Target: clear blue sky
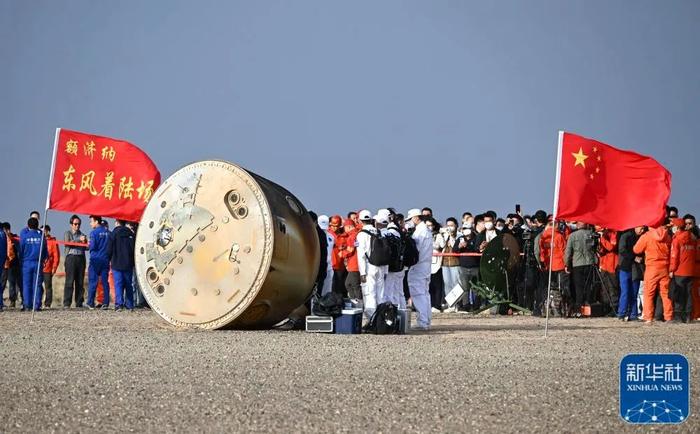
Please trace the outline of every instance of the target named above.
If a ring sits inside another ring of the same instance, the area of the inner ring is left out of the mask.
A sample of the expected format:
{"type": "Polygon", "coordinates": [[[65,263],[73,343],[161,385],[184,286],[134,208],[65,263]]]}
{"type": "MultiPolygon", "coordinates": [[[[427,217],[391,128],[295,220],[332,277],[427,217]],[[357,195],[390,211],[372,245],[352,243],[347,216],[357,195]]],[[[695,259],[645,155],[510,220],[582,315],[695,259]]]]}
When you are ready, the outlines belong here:
{"type": "MultiPolygon", "coordinates": [[[[552,206],[557,130],[563,129],[656,157],[674,174],[672,203],[685,211],[700,212],[698,128],[700,124],[700,1],[312,1],[36,1],[0,0],[0,149],[2,190],[0,218],[22,227],[31,209],[43,209],[55,127],[59,126],[129,140],[149,153],[165,177],[189,161],[213,158],[231,160],[288,188],[309,208],[324,213],[393,206],[405,212],[410,207],[432,206],[441,219],[467,210],[508,212],[519,202],[527,212],[552,206]]],[[[65,214],[52,213],[49,222],[62,230],[67,226],[65,214]]]]}

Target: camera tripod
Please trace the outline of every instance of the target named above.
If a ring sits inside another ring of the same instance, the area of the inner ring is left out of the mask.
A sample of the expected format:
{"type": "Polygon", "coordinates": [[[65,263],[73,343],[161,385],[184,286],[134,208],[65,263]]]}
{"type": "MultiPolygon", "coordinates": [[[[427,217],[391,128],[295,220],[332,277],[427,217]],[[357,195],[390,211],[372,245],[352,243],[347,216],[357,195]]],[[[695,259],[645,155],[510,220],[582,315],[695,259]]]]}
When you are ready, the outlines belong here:
{"type": "MultiPolygon", "coordinates": [[[[612,289],[608,285],[602,275],[599,266],[599,259],[594,263],[591,267],[584,281],[584,288],[591,288],[589,293],[592,299],[598,298],[596,296],[595,289],[599,287],[601,295],[604,293],[607,299],[607,302],[611,304],[610,308],[613,309],[612,302],[612,289]]],[[[588,300],[590,304],[593,300],[588,300]]],[[[580,288],[576,288],[577,292],[580,288]]]]}

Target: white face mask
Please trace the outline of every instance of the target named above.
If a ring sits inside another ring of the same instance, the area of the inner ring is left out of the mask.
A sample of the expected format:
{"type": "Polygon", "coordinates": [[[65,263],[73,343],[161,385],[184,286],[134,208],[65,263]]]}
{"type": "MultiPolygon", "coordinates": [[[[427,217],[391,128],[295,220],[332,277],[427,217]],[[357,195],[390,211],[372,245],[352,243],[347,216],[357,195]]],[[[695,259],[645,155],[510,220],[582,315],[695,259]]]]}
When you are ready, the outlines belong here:
{"type": "Polygon", "coordinates": [[[407,230],[411,229],[415,227],[415,223],[412,222],[414,221],[406,221],[404,225],[405,229],[407,230]]]}
{"type": "Polygon", "coordinates": [[[501,225],[497,225],[499,226],[496,226],[496,228],[498,231],[502,231],[504,228],[505,227],[501,225]]]}
{"type": "Polygon", "coordinates": [[[465,236],[467,236],[471,234],[472,230],[470,228],[466,228],[462,230],[462,234],[465,236]]]}
{"type": "Polygon", "coordinates": [[[473,224],[471,223],[466,223],[464,226],[464,228],[468,229],[472,229],[473,228],[473,224]]]}
{"type": "Polygon", "coordinates": [[[484,225],[485,229],[488,230],[492,230],[494,226],[493,222],[485,222],[484,225]]]}

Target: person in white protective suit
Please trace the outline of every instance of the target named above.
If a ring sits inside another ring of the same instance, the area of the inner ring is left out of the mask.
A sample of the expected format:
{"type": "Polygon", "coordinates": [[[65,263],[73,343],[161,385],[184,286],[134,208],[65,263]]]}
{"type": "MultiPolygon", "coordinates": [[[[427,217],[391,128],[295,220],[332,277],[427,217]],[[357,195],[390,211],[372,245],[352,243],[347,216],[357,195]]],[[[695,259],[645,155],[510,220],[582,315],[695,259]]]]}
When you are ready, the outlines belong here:
{"type": "Polygon", "coordinates": [[[376,266],[369,263],[369,258],[371,251],[371,246],[372,234],[379,234],[378,230],[372,225],[372,213],[368,210],[362,210],[359,214],[359,219],[363,226],[356,238],[357,250],[358,267],[360,275],[364,309],[364,313],[366,321],[370,319],[376,310],[377,304],[377,294],[383,294],[384,288],[384,275],[381,267],[376,266]]]}
{"type": "Polygon", "coordinates": [[[329,217],[326,215],[320,215],[317,219],[318,226],[323,230],[327,239],[328,246],[327,251],[327,272],[321,290],[321,294],[322,296],[332,291],[334,272],[332,265],[332,258],[335,239],[328,231],[329,227],[329,217]]]}
{"type": "Polygon", "coordinates": [[[432,316],[429,289],[429,284],[431,272],[431,266],[433,246],[433,237],[431,232],[427,227],[421,215],[421,210],[417,209],[410,209],[407,214],[407,226],[414,229],[412,237],[416,244],[418,252],[418,263],[409,268],[407,277],[410,295],[414,306],[417,312],[417,328],[425,330],[430,330],[432,316]]]}
{"type": "MultiPolygon", "coordinates": [[[[406,300],[404,294],[403,282],[406,270],[405,267],[401,271],[395,272],[387,271],[385,282],[385,287],[384,292],[386,301],[396,305],[401,309],[406,309],[406,300]]],[[[391,217],[384,235],[388,236],[401,237],[400,229],[393,220],[391,217]]]]}

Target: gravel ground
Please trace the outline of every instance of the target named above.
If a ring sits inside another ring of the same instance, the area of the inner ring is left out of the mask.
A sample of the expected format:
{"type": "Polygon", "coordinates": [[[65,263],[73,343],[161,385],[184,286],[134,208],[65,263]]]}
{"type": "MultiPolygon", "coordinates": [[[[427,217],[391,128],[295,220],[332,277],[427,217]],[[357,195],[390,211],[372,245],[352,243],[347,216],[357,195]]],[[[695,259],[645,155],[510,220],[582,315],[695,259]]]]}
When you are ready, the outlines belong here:
{"type": "MultiPolygon", "coordinates": [[[[637,431],[641,428],[625,424],[618,416],[618,370],[621,357],[630,352],[680,352],[687,356],[692,366],[700,366],[700,325],[648,325],[620,323],[613,319],[551,320],[549,338],[543,339],[543,320],[530,317],[469,317],[459,314],[437,314],[432,331],[403,336],[327,335],[273,331],[213,331],[175,330],[151,312],[53,311],[38,312],[32,323],[29,314],[11,310],[0,313],[0,357],[3,374],[0,378],[0,432],[43,432],[146,431],[150,432],[235,431],[317,432],[324,431],[496,432],[577,431],[637,431]]],[[[680,426],[655,428],[660,431],[699,432],[700,386],[695,371],[691,380],[691,418],[680,426]]]]}

